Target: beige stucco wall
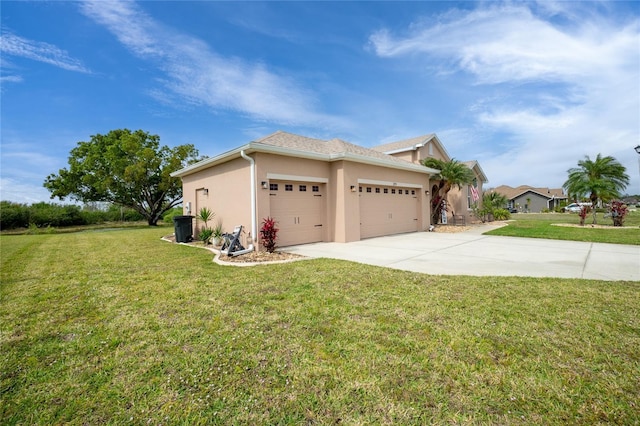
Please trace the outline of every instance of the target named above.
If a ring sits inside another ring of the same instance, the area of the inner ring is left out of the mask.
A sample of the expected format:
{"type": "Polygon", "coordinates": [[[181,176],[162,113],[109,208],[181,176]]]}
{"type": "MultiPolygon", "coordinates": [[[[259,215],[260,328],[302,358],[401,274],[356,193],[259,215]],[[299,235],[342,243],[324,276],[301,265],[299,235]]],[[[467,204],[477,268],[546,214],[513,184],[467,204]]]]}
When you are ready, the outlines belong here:
{"type": "MultiPolygon", "coordinates": [[[[256,191],[257,225],[259,231],[261,220],[270,215],[270,191],[262,188],[262,182],[266,182],[268,188],[269,182],[276,180],[310,181],[326,184],[326,225],[323,229],[323,241],[347,242],[360,240],[360,199],[357,189],[363,180],[383,184],[402,186],[408,184],[415,188],[421,213],[418,218],[418,229],[425,230],[429,227],[430,195],[424,194],[429,188],[429,174],[393,169],[346,161],[330,162],[282,156],[264,153],[250,153],[256,164],[256,191]],[[351,190],[351,185],[355,188],[355,192],[351,190]]],[[[191,203],[191,214],[195,216],[200,208],[207,207],[216,213],[212,226],[218,218],[222,220],[225,232],[232,232],[234,225],[243,225],[247,233],[251,231],[250,164],[246,159],[238,158],[182,178],[183,182],[185,214],[187,204],[191,203]],[[203,195],[203,188],[208,189],[208,196],[203,195]]]]}
{"type": "Polygon", "coordinates": [[[430,141],[422,147],[417,150],[414,155],[412,161],[419,163],[428,158],[434,158],[445,161],[450,161],[448,155],[440,149],[438,145],[430,141]]]}
{"type": "MultiPolygon", "coordinates": [[[[209,223],[210,228],[219,220],[223,221],[224,232],[232,232],[235,225],[243,225],[246,232],[250,232],[251,224],[250,199],[250,170],[248,161],[238,158],[182,178],[183,184],[183,210],[186,215],[187,204],[191,203],[191,215],[196,216],[200,208],[207,207],[215,213],[213,223],[209,223]],[[208,189],[208,195],[202,195],[202,188],[208,189]]],[[[194,237],[198,238],[196,229],[202,225],[194,220],[194,237]]]]}

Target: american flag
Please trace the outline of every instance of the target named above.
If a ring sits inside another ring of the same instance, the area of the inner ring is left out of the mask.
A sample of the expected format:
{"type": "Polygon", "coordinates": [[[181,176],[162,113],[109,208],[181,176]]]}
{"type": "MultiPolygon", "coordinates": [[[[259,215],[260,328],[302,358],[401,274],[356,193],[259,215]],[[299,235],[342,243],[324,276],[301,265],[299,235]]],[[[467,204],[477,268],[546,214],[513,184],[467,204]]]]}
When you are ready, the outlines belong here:
{"type": "Polygon", "coordinates": [[[473,186],[470,186],[471,194],[473,202],[474,201],[478,201],[480,197],[479,198],[479,194],[477,190],[478,189],[473,186]]]}

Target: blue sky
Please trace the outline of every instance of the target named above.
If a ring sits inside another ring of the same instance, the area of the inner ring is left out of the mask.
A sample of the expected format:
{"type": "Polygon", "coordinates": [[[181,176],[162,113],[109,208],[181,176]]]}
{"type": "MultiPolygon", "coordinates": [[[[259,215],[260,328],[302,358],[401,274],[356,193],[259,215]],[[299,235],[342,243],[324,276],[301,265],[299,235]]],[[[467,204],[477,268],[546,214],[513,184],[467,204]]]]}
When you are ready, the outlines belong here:
{"type": "Polygon", "coordinates": [[[452,157],[461,160],[479,160],[493,187],[503,184],[560,187],[566,178],[566,171],[586,155],[613,155],[626,167],[632,183],[626,192],[640,193],[639,159],[633,148],[640,143],[640,2],[332,2],[86,1],[1,1],[1,152],[0,199],[21,202],[49,201],[49,193],[41,186],[46,176],[67,166],[68,152],[80,141],[87,141],[94,134],[120,128],[141,129],[160,135],[162,145],[195,144],[201,154],[212,156],[279,130],[325,139],[340,138],[366,147],[435,132],[452,157]]]}

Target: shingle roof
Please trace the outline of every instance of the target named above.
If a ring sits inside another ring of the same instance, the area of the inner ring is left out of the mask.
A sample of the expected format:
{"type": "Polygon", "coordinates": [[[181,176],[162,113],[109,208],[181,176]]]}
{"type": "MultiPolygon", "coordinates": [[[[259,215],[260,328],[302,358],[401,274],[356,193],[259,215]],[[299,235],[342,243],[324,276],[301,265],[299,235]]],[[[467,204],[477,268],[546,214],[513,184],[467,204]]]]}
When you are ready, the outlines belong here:
{"type": "Polygon", "coordinates": [[[376,150],[360,146],[338,139],[324,140],[306,137],[281,131],[280,131],[257,140],[252,144],[261,144],[294,150],[329,155],[333,155],[337,156],[345,154],[350,154],[362,157],[372,158],[401,165],[414,164],[376,150]]]}
{"type": "Polygon", "coordinates": [[[534,192],[539,194],[548,198],[557,198],[564,199],[568,197],[561,188],[534,187],[526,185],[522,185],[515,188],[506,185],[502,185],[492,190],[498,193],[505,195],[510,200],[515,198],[527,192],[534,192]]]}
{"type": "Polygon", "coordinates": [[[465,164],[469,169],[473,170],[476,166],[480,174],[480,178],[481,178],[483,183],[487,183],[488,179],[484,172],[477,161],[473,160],[471,161],[465,161],[461,163],[465,164]]]}
{"type": "Polygon", "coordinates": [[[303,158],[312,158],[327,161],[345,160],[430,174],[436,173],[436,170],[412,163],[372,149],[363,147],[338,139],[324,140],[302,136],[281,131],[272,134],[217,156],[203,160],[170,174],[175,177],[185,176],[241,156],[242,151],[248,153],[258,151],[303,158]]]}
{"type": "Polygon", "coordinates": [[[385,144],[373,147],[371,149],[381,152],[390,152],[406,148],[410,148],[420,144],[423,144],[435,137],[435,134],[430,134],[419,136],[412,138],[390,143],[385,144]]]}

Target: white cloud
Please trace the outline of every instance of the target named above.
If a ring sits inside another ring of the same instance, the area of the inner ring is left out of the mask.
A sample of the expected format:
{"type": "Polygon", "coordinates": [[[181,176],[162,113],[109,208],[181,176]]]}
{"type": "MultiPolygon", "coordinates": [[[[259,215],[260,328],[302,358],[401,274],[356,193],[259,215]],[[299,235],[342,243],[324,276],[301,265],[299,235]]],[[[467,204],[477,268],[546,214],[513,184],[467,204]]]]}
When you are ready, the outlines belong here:
{"type": "Polygon", "coordinates": [[[11,75],[9,76],[4,76],[0,77],[0,83],[19,83],[23,81],[23,78],[20,76],[15,75],[11,75]]]}
{"type": "Polygon", "coordinates": [[[523,184],[560,186],[566,178],[566,171],[586,155],[612,155],[627,167],[627,172],[632,178],[631,192],[638,187],[636,158],[630,154],[640,138],[640,80],[638,74],[640,67],[640,19],[595,12],[590,4],[575,4],[569,9],[560,4],[539,6],[545,16],[536,15],[532,5],[517,4],[481,5],[470,11],[451,11],[435,20],[415,22],[405,35],[395,35],[387,30],[378,31],[370,36],[371,45],[377,56],[397,60],[421,61],[431,68],[435,62],[442,73],[440,78],[455,79],[452,73],[462,73],[472,76],[478,92],[485,91],[486,98],[476,99],[466,107],[475,120],[473,125],[485,134],[487,130],[494,132],[495,140],[479,143],[473,149],[493,184],[523,184]]]}
{"type": "Polygon", "coordinates": [[[0,50],[3,54],[27,58],[33,60],[49,64],[66,70],[84,73],[90,73],[89,69],[85,67],[81,61],[72,57],[65,51],[51,44],[27,39],[13,34],[7,30],[3,30],[0,42],[0,50]]]}
{"type": "Polygon", "coordinates": [[[249,63],[240,59],[221,57],[201,40],[166,27],[149,16],[134,3],[115,1],[89,1],[82,3],[81,11],[85,14],[111,31],[128,49],[141,58],[156,61],[166,76],[161,82],[165,88],[193,104],[209,106],[218,109],[230,109],[244,113],[255,119],[294,125],[345,125],[344,120],[317,112],[315,95],[302,87],[294,80],[269,70],[265,65],[249,63]]]}
{"type": "MultiPolygon", "coordinates": [[[[50,193],[41,185],[37,185],[27,182],[5,177],[0,177],[0,200],[6,201],[10,201],[18,203],[30,204],[39,202],[50,199],[50,193]]],[[[59,200],[52,200],[49,202],[59,202],[59,200]]]]}

